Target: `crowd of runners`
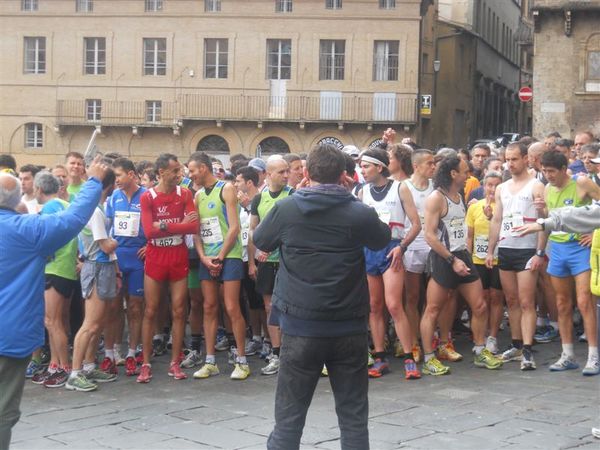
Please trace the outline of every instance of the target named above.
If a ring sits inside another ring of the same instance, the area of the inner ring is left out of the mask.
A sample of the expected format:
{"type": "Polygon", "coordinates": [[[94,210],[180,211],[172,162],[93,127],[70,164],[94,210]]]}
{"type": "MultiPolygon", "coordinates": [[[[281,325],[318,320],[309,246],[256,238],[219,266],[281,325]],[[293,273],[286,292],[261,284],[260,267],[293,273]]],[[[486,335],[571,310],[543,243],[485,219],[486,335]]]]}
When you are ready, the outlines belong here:
{"type": "MultiPolygon", "coordinates": [[[[375,209],[380,220],[390,226],[391,242],[381,251],[363,250],[370,300],[370,348],[364,348],[370,377],[377,378],[390,372],[389,357],[403,358],[406,379],[450,374],[450,363],[462,360],[452,341],[459,332],[471,340],[474,366],[495,370],[512,361],[519,361],[521,370],[536,370],[531,346],[560,338],[563,351],[549,368],[552,372],[580,369],[574,353],[574,340],[587,342],[588,358],[580,367],[584,376],[599,375],[597,315],[591,287],[594,282],[590,260],[592,236],[561,232],[525,234],[524,229],[558,207],[584,205],[600,200],[600,144],[590,132],[577,133],[574,143],[554,133],[539,141],[528,136],[501,148],[481,143],[468,150],[443,148],[434,153],[407,140],[395,144],[395,132],[388,128],[379,147],[363,150],[348,145],[344,150],[347,161],[347,188],[361,201],[375,209]],[[501,349],[498,332],[509,325],[511,342],[501,349]]],[[[166,152],[155,161],[134,161],[115,153],[102,156],[111,169],[103,181],[102,199],[82,233],[50,258],[45,269],[45,307],[46,345],[35,352],[24,376],[45,387],[89,392],[123,374],[142,384],[152,381],[152,359],[170,352],[169,376],[175,380],[204,379],[220,374],[215,352],[227,351],[231,380],[245,380],[251,373],[249,356],[261,357],[261,375],[275,375],[279,372],[281,339],[276,308],[270,306],[279,265],[279,251],[265,252],[253,244],[253,233],[277,203],[307,185],[303,173],[306,155],[288,154],[249,159],[240,154],[230,157],[230,167],[202,152],[195,152],[186,161],[166,152]]],[[[65,209],[78,194],[87,176],[83,155],[71,151],[61,165],[45,168],[30,164],[18,168],[10,155],[0,155],[0,170],[14,174],[21,180],[23,195],[20,211],[25,214],[54,214],[65,209]]]]}

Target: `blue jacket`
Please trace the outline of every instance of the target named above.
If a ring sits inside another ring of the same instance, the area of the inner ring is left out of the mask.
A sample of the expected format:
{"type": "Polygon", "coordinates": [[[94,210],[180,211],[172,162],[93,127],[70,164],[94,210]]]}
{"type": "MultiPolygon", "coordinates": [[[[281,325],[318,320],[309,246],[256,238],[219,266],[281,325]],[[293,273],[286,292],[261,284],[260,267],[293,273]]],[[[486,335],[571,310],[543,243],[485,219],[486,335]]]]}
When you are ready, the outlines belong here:
{"type": "Polygon", "coordinates": [[[46,215],[19,214],[13,210],[0,209],[0,356],[23,358],[31,355],[34,350],[42,346],[44,342],[44,270],[47,259],[76,236],[87,223],[96,207],[100,198],[102,187],[98,180],[91,178],[86,183],[69,208],[61,213],[46,215]]]}

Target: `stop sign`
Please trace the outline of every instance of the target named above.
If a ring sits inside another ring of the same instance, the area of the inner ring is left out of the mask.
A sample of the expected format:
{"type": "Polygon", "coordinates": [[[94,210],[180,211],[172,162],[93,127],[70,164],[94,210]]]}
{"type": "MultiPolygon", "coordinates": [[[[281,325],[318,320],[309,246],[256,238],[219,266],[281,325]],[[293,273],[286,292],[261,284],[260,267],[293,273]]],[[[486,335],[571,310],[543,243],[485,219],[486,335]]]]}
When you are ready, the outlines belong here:
{"type": "Polygon", "coordinates": [[[532,100],[533,94],[532,89],[529,87],[522,87],[519,91],[518,96],[521,102],[528,102],[532,100]]]}

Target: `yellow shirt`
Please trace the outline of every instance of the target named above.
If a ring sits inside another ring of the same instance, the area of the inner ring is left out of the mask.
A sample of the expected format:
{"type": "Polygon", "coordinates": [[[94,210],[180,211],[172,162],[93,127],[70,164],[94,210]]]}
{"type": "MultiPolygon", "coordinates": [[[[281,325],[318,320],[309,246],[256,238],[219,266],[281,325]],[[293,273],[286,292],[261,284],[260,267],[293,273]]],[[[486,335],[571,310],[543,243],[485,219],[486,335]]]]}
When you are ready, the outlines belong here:
{"type": "MultiPolygon", "coordinates": [[[[474,230],[472,256],[474,264],[484,265],[488,248],[489,236],[490,222],[484,213],[484,208],[486,204],[486,199],[482,199],[471,205],[468,209],[466,217],[466,225],[474,230]]],[[[497,256],[497,252],[495,252],[494,264],[498,264],[497,256]]],[[[494,205],[492,202],[492,212],[494,209],[494,205]]]]}

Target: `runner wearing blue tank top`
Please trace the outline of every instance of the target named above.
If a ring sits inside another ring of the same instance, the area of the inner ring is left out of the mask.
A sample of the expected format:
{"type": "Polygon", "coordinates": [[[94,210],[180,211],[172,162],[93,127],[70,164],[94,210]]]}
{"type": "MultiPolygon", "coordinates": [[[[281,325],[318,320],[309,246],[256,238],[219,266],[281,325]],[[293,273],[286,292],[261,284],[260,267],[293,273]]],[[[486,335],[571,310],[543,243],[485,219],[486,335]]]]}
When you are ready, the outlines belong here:
{"type": "Polygon", "coordinates": [[[471,330],[473,334],[475,357],[474,362],[475,366],[498,370],[503,365],[485,346],[485,335],[488,319],[487,306],[483,299],[482,285],[478,273],[466,248],[467,231],[465,222],[466,210],[460,192],[467,178],[469,169],[467,163],[452,155],[442,159],[434,177],[434,185],[436,189],[428,198],[425,205],[425,239],[431,248],[429,259],[430,272],[432,277],[427,287],[427,305],[423,314],[420,327],[425,360],[422,373],[433,375],[443,375],[449,373],[450,368],[443,365],[433,354],[432,341],[436,323],[440,312],[448,298],[449,292],[454,289],[462,295],[472,310],[471,330]]]}

